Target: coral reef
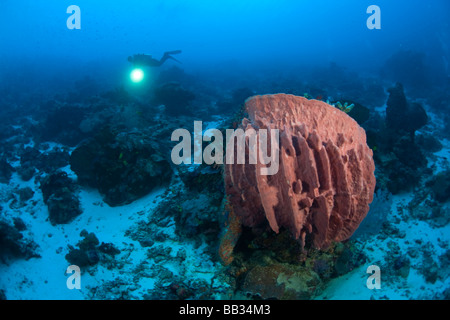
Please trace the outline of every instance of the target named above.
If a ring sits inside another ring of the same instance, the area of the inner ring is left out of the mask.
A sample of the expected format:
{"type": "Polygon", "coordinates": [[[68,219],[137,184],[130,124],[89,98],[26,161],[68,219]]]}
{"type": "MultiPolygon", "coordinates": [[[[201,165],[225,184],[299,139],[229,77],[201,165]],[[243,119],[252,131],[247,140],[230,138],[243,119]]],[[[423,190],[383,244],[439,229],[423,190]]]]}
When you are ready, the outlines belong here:
{"type": "Polygon", "coordinates": [[[428,119],[427,113],[420,104],[412,102],[408,102],[405,96],[403,87],[401,83],[398,83],[393,87],[387,90],[390,94],[387,102],[386,115],[386,124],[388,128],[393,130],[397,135],[399,131],[404,131],[410,134],[413,140],[414,138],[415,131],[419,129],[427,123],[428,119]]]}
{"type": "Polygon", "coordinates": [[[142,132],[121,132],[110,127],[106,127],[95,136],[81,143],[72,153],[70,159],[71,169],[77,174],[79,183],[88,185],[98,189],[103,196],[105,202],[112,206],[127,204],[147,194],[156,187],[170,183],[172,171],[169,163],[157,150],[158,145],[142,132]]]}
{"type": "MultiPolygon", "coordinates": [[[[282,92],[300,95],[305,91],[310,93],[312,97],[322,100],[322,97],[333,97],[329,100],[349,101],[347,99],[357,101],[362,104],[369,107],[381,106],[386,101],[386,95],[383,82],[380,78],[372,75],[367,75],[363,76],[348,69],[341,65],[332,62],[327,66],[323,65],[312,69],[310,74],[306,75],[302,78],[304,82],[303,87],[303,91],[277,89],[276,92],[282,92]]],[[[288,82],[290,86],[298,80],[294,78],[288,82]]]]}
{"type": "Polygon", "coordinates": [[[339,101],[331,103],[331,104],[336,106],[337,107],[342,111],[346,112],[350,116],[360,125],[363,125],[370,117],[370,109],[357,102],[350,100],[346,99],[343,106],[339,101]]]}
{"type": "Polygon", "coordinates": [[[27,260],[33,257],[38,257],[40,256],[36,251],[39,246],[32,240],[25,238],[22,233],[26,228],[23,222],[20,218],[16,218],[12,224],[10,223],[2,217],[0,217],[0,262],[7,263],[12,260],[21,258],[27,260]]]}
{"type": "Polygon", "coordinates": [[[33,129],[35,137],[43,141],[52,141],[61,143],[70,146],[74,146],[87,136],[79,128],[81,122],[87,115],[89,109],[83,105],[70,104],[56,100],[50,100],[41,105],[41,113],[36,119],[40,121],[35,124],[33,129]]]}
{"type": "Polygon", "coordinates": [[[256,266],[247,273],[242,286],[242,291],[252,296],[258,296],[263,299],[295,300],[300,299],[310,299],[314,290],[321,282],[318,276],[312,270],[304,269],[297,270],[290,265],[278,263],[267,266],[256,266]]]}
{"type": "Polygon", "coordinates": [[[239,88],[232,91],[231,97],[227,98],[223,98],[219,100],[216,104],[218,113],[219,112],[222,114],[227,114],[237,111],[239,107],[243,105],[248,97],[252,96],[256,93],[254,91],[246,87],[242,87],[244,88],[239,88]]]}
{"type": "Polygon", "coordinates": [[[194,83],[197,80],[193,76],[187,73],[181,68],[177,66],[172,66],[168,68],[161,70],[158,75],[157,79],[157,83],[161,85],[167,83],[171,82],[175,82],[179,83],[184,86],[187,85],[194,83]]]}
{"type": "Polygon", "coordinates": [[[240,219],[234,213],[232,208],[229,208],[228,211],[227,224],[225,227],[225,231],[221,238],[218,252],[221,260],[225,266],[226,266],[232,263],[234,259],[233,255],[233,251],[238,242],[239,238],[242,233],[242,228],[240,219]]]}
{"type": "Polygon", "coordinates": [[[122,86],[121,86],[109,91],[108,91],[103,94],[102,93],[102,97],[106,99],[112,103],[116,105],[126,105],[134,101],[136,99],[122,86]]]}
{"type": "Polygon", "coordinates": [[[436,200],[443,203],[449,200],[450,198],[450,170],[446,170],[437,174],[433,179],[431,183],[431,189],[436,200]]]}
{"type": "Polygon", "coordinates": [[[434,136],[430,134],[420,134],[415,137],[415,142],[423,151],[428,153],[432,153],[440,151],[443,147],[443,144],[434,136]]]}
{"type": "Polygon", "coordinates": [[[10,165],[6,159],[2,158],[0,158],[0,183],[9,183],[10,180],[13,172],[14,172],[14,168],[10,165]]]}
{"type": "MultiPolygon", "coordinates": [[[[223,193],[224,190],[222,178],[222,172],[221,168],[211,166],[203,164],[192,168],[182,164],[177,166],[177,170],[180,178],[185,186],[189,191],[200,192],[204,191],[207,188],[211,195],[223,193]]],[[[222,197],[220,197],[219,202],[221,201],[222,197]]]]}
{"type": "Polygon", "coordinates": [[[65,166],[69,164],[69,152],[64,148],[60,148],[56,147],[48,151],[42,152],[36,148],[31,147],[27,147],[20,151],[20,165],[17,170],[19,175],[23,181],[27,181],[31,179],[36,172],[36,170],[40,173],[46,173],[50,174],[65,166]]]}
{"type": "Polygon", "coordinates": [[[78,190],[77,185],[68,177],[66,172],[58,171],[43,178],[40,184],[44,202],[48,206],[49,218],[52,225],[69,223],[69,222],[82,213],[80,202],[77,192],[78,190]]]}
{"type": "Polygon", "coordinates": [[[343,106],[340,101],[338,101],[335,106],[336,107],[342,111],[346,113],[350,113],[354,107],[355,106],[354,103],[349,104],[348,102],[345,102],[343,106]]]}
{"type": "Polygon", "coordinates": [[[225,181],[227,194],[234,211],[245,226],[256,227],[268,221],[271,229],[278,233],[282,228],[286,228],[305,245],[307,238],[317,248],[325,248],[335,241],[341,241],[349,238],[368,212],[375,186],[374,165],[372,157],[372,150],[368,148],[364,130],[348,115],[323,102],[290,95],[279,94],[252,97],[245,104],[250,120],[244,119],[240,128],[280,129],[279,172],[272,176],[263,176],[260,172],[261,165],[246,164],[242,165],[226,164],[225,169],[226,174],[225,181]]]}
{"type": "Polygon", "coordinates": [[[168,82],[154,89],[154,96],[153,103],[160,104],[164,104],[166,114],[171,116],[188,115],[193,113],[190,107],[190,102],[195,99],[195,95],[190,91],[184,88],[177,82],[168,82]]]}
{"type": "Polygon", "coordinates": [[[448,79],[432,79],[431,87],[420,86],[428,79],[412,78],[408,69],[416,60],[419,74],[427,71],[417,58],[411,56],[409,62],[386,78],[355,72],[343,65],[295,66],[263,70],[241,67],[233,61],[221,63],[220,70],[200,67],[192,76],[180,68],[167,66],[151,70],[151,82],[120,86],[112,69],[106,82],[96,65],[95,79],[74,74],[67,80],[76,85],[66,89],[63,82],[52,92],[31,85],[0,87],[0,250],[1,276],[0,299],[54,298],[107,299],[315,299],[449,299],[448,287],[450,254],[448,236],[450,214],[449,142],[443,138],[450,137],[448,79]],[[175,141],[169,141],[172,132],[179,128],[191,129],[193,120],[202,120],[205,128],[219,128],[223,135],[228,128],[281,129],[280,169],[277,175],[264,177],[258,174],[259,165],[175,165],[168,159],[175,141]],[[52,290],[64,284],[63,272],[69,263],[80,266],[83,273],[83,290],[52,290]],[[382,290],[365,290],[366,266],[380,265],[382,274],[382,290]],[[374,180],[370,154],[358,125],[364,129],[375,161],[376,191],[366,216],[374,180]],[[258,92],[280,92],[305,95],[310,101],[283,95],[255,97],[245,106],[245,100],[258,92]],[[405,82],[389,89],[392,80],[405,82]],[[40,253],[42,258],[23,261],[40,253]],[[420,105],[410,99],[421,97],[420,105]]]}
{"type": "Polygon", "coordinates": [[[386,117],[383,124],[377,129],[370,129],[371,146],[376,148],[376,152],[374,152],[374,159],[377,166],[377,176],[380,187],[388,189],[391,193],[396,194],[402,191],[408,191],[417,186],[427,169],[428,160],[416,141],[415,136],[415,132],[426,124],[428,120],[428,116],[422,106],[418,104],[408,102],[404,94],[403,87],[399,82],[395,87],[389,89],[390,94],[387,102],[386,117]]]}
{"type": "Polygon", "coordinates": [[[99,241],[97,237],[94,233],[90,233],[83,229],[79,234],[84,238],[77,243],[78,249],[74,248],[73,246],[69,245],[69,251],[65,257],[67,261],[71,264],[77,265],[81,268],[86,267],[93,266],[100,262],[110,266],[111,264],[109,260],[114,259],[114,256],[120,253],[120,250],[115,247],[112,243],[106,243],[102,242],[99,246],[99,241]]]}
{"type": "Polygon", "coordinates": [[[27,205],[27,201],[33,198],[35,192],[29,187],[26,187],[22,188],[17,188],[12,195],[12,200],[9,205],[10,208],[15,209],[19,209],[26,206],[27,205]]]}
{"type": "Polygon", "coordinates": [[[187,191],[180,185],[170,191],[172,194],[162,201],[154,210],[156,214],[151,220],[141,224],[134,230],[129,231],[128,235],[145,247],[153,245],[155,241],[163,241],[168,236],[159,231],[159,227],[163,227],[173,221],[175,225],[175,234],[179,237],[185,239],[192,239],[198,247],[203,243],[209,243],[208,251],[215,259],[218,240],[218,236],[221,232],[222,223],[220,214],[223,204],[223,191],[214,190],[217,183],[222,184],[222,174],[217,174],[215,183],[209,182],[210,190],[205,189],[200,194],[196,191],[187,191]]]}
{"type": "Polygon", "coordinates": [[[361,250],[354,246],[353,241],[333,244],[324,250],[318,250],[311,248],[305,251],[299,242],[292,238],[287,230],[283,230],[277,235],[271,232],[246,228],[244,226],[242,234],[234,250],[232,263],[228,267],[228,274],[234,279],[236,291],[235,298],[266,299],[277,299],[281,300],[292,299],[312,299],[321,294],[329,280],[347,273],[356,268],[367,260],[361,250]]]}

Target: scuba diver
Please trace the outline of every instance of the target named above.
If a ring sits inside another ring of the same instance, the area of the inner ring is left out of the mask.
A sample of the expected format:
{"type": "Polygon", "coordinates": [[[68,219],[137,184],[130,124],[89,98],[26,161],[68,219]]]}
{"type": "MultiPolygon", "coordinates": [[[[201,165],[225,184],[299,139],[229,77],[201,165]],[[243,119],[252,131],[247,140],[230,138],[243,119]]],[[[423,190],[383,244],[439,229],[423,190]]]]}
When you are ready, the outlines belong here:
{"type": "Polygon", "coordinates": [[[182,63],[170,55],[177,54],[178,54],[182,52],[181,50],[176,50],[174,51],[169,51],[164,53],[163,57],[159,60],[154,59],[151,55],[143,54],[137,54],[128,57],[128,61],[132,63],[135,66],[143,66],[158,67],[162,65],[166,60],[171,59],[179,63],[182,63]]]}

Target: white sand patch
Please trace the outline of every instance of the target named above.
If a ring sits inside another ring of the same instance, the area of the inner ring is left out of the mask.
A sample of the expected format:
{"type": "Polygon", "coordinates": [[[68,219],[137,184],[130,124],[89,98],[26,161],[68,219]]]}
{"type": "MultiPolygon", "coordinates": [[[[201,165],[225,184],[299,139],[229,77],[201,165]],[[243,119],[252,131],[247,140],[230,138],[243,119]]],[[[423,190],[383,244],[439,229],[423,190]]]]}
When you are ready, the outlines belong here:
{"type": "MultiPolygon", "coordinates": [[[[134,224],[141,216],[154,208],[160,200],[164,189],[159,189],[140,199],[128,205],[119,207],[110,207],[102,201],[100,194],[94,190],[80,189],[80,199],[83,213],[67,224],[52,226],[48,219],[48,213],[46,205],[42,202],[42,194],[33,181],[23,182],[15,175],[9,185],[28,186],[34,188],[35,194],[25,207],[20,209],[10,209],[7,202],[3,204],[7,217],[19,216],[26,223],[27,229],[24,233],[39,245],[38,252],[42,257],[13,261],[8,265],[0,264],[0,289],[4,289],[8,299],[83,299],[87,286],[94,286],[103,281],[111,280],[118,275],[118,271],[108,270],[101,266],[97,266],[97,272],[92,276],[87,273],[82,273],[81,282],[81,290],[67,288],[66,282],[69,276],[64,273],[69,265],[64,256],[69,252],[68,245],[75,246],[81,238],[80,233],[83,229],[95,233],[100,242],[110,242],[120,249],[128,246],[133,243],[135,248],[140,248],[139,244],[124,236],[124,232],[134,224]],[[37,204],[32,207],[31,200],[35,200],[37,204]]],[[[133,258],[142,258],[142,253],[133,252],[133,258]]]]}
{"type": "Polygon", "coordinates": [[[440,228],[435,228],[425,221],[417,220],[410,217],[406,221],[397,210],[399,206],[404,206],[412,200],[412,195],[408,193],[393,196],[393,201],[388,220],[399,229],[399,233],[405,232],[404,238],[392,237],[380,240],[376,235],[364,243],[364,252],[368,259],[366,263],[347,274],[332,280],[318,299],[343,300],[387,299],[394,300],[417,299],[431,299],[435,293],[442,292],[450,286],[450,279],[439,279],[434,283],[427,282],[423,274],[419,270],[423,262],[423,256],[420,252],[416,257],[411,257],[407,253],[410,248],[421,250],[424,245],[431,246],[434,259],[447,251],[446,243],[450,242],[450,224],[440,228]],[[391,240],[399,246],[399,251],[407,257],[411,263],[407,279],[395,279],[383,277],[384,272],[382,267],[391,252],[387,245],[391,240]],[[381,269],[381,289],[368,289],[366,284],[368,277],[372,274],[366,273],[369,265],[379,265],[381,269]]]}

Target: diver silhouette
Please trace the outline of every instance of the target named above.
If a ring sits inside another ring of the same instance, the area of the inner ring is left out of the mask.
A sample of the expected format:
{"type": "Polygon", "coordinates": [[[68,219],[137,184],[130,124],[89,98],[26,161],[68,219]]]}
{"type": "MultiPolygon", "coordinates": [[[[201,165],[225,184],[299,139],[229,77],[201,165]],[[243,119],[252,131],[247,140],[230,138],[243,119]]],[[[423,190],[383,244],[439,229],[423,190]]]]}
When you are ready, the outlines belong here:
{"type": "Polygon", "coordinates": [[[174,51],[169,51],[164,53],[162,58],[159,60],[152,58],[152,56],[147,54],[137,54],[128,57],[128,61],[132,63],[135,66],[143,66],[158,67],[162,65],[166,60],[171,59],[179,63],[182,63],[170,55],[177,54],[178,54],[182,52],[181,50],[176,50],[174,51]]]}

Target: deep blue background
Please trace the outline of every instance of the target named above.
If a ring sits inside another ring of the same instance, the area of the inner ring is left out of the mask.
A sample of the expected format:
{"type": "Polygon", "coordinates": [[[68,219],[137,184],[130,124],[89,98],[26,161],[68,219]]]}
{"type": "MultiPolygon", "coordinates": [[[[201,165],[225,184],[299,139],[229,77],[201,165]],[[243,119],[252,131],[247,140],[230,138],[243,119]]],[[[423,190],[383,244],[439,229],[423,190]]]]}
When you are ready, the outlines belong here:
{"type": "Polygon", "coordinates": [[[386,59],[400,49],[412,49],[426,53],[426,58],[432,68],[448,74],[446,61],[450,61],[449,45],[450,41],[448,17],[450,2],[446,0],[394,0],[350,0],[342,1],[322,0],[312,1],[274,0],[244,1],[240,0],[194,1],[155,0],[151,1],[129,0],[125,1],[59,0],[27,1],[3,0],[0,5],[0,69],[3,81],[33,82],[37,78],[39,84],[69,84],[73,79],[88,74],[117,83],[128,67],[126,57],[135,53],[147,53],[159,58],[164,51],[181,49],[184,53],[176,57],[183,61],[182,67],[189,72],[210,72],[214,74],[240,70],[271,73],[275,70],[300,70],[305,67],[315,65],[326,65],[332,61],[361,73],[375,72],[386,59]],[[81,8],[81,30],[70,30],[66,28],[67,7],[74,4],[81,8]],[[381,8],[381,30],[367,30],[367,7],[374,4],[381,8]]]}

